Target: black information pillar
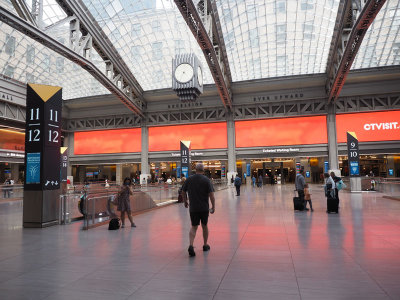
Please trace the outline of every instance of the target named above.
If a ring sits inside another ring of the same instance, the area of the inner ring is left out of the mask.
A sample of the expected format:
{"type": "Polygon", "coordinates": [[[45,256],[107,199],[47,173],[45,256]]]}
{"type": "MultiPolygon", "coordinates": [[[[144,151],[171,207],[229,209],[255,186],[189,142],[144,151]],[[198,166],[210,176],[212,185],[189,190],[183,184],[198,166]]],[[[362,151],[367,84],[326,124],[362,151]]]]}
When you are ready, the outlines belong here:
{"type": "Polygon", "coordinates": [[[23,216],[23,221],[24,227],[43,227],[57,224],[60,183],[60,168],[61,122],[62,98],[62,88],[53,86],[33,84],[27,84],[26,116],[25,145],[25,164],[26,168],[25,173],[23,216]]]}
{"type": "Polygon", "coordinates": [[[360,176],[359,155],[359,147],[358,140],[356,136],[355,132],[347,132],[347,139],[348,157],[349,171],[349,175],[352,177],[356,177],[360,176]]]}
{"type": "Polygon", "coordinates": [[[181,141],[180,144],[181,163],[181,167],[182,177],[184,177],[188,178],[189,174],[190,176],[191,166],[191,142],[189,141],[181,141]]]}
{"type": "Polygon", "coordinates": [[[61,192],[63,194],[65,194],[67,191],[67,179],[68,159],[68,147],[61,147],[60,150],[61,157],[60,160],[60,168],[61,168],[60,172],[61,192]]]}

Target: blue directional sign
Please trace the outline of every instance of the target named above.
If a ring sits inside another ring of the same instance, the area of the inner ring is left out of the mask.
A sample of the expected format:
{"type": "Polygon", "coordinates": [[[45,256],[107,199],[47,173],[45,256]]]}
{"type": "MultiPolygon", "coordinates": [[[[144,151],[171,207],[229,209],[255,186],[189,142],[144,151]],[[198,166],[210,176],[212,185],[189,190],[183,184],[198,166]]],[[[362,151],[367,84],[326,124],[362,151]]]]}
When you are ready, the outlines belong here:
{"type": "Polygon", "coordinates": [[[41,154],[40,152],[38,153],[27,153],[27,157],[26,160],[27,164],[26,169],[26,183],[29,184],[40,184],[40,166],[41,154]]]}

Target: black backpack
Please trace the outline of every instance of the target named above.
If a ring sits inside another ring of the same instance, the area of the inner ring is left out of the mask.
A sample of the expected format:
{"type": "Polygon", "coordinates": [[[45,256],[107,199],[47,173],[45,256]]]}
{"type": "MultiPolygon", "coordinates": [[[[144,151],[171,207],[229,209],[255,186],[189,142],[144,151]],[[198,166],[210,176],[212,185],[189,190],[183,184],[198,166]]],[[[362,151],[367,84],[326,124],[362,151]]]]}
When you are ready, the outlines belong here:
{"type": "Polygon", "coordinates": [[[118,218],[114,218],[110,220],[108,230],[118,230],[120,227],[120,220],[118,218]]]}

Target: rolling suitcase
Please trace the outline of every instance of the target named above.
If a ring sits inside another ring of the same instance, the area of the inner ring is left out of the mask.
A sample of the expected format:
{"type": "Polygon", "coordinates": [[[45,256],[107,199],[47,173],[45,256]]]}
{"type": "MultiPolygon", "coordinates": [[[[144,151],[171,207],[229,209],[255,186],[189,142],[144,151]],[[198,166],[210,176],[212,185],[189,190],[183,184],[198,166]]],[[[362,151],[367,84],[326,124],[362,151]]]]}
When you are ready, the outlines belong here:
{"type": "Polygon", "coordinates": [[[338,199],[335,197],[328,197],[327,200],[327,209],[328,213],[338,213],[338,199]]]}
{"type": "Polygon", "coordinates": [[[304,209],[304,204],[300,199],[300,198],[296,196],[296,190],[295,193],[294,191],[295,195],[293,198],[294,210],[303,211],[304,209]]]}

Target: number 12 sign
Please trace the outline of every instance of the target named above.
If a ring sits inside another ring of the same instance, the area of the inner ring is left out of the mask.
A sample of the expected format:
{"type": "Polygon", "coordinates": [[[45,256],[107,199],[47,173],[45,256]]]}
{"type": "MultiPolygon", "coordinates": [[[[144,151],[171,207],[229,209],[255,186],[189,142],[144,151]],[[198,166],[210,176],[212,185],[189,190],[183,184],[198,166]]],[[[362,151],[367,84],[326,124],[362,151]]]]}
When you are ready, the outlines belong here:
{"type": "MultiPolygon", "coordinates": [[[[27,84],[27,91],[26,118],[25,158],[31,157],[35,157],[36,174],[40,174],[40,179],[30,180],[31,177],[25,178],[25,189],[32,190],[41,190],[58,189],[60,186],[60,162],[61,129],[62,90],[61,87],[33,84],[27,84]]],[[[26,166],[33,163],[25,161],[26,166]]]]}

